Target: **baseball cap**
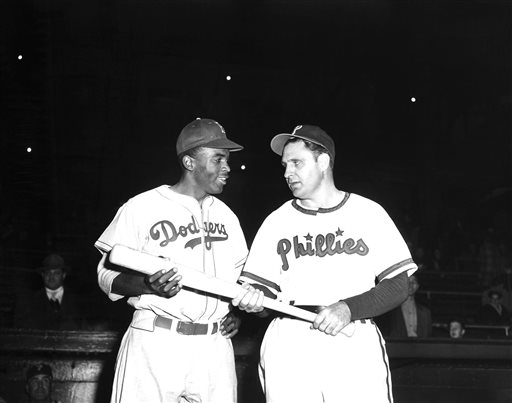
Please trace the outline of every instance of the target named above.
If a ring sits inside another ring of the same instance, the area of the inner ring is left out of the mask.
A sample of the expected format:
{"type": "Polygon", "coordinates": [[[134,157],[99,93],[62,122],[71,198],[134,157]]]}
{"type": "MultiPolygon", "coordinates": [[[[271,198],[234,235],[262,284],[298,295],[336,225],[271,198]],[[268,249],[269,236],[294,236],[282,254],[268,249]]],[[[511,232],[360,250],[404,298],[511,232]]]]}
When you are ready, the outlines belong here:
{"type": "Polygon", "coordinates": [[[335,145],[333,140],[324,130],[317,126],[309,125],[299,125],[294,128],[293,133],[282,133],[274,136],[271,142],[271,148],[277,155],[282,155],[284,147],[287,141],[292,138],[298,138],[306,140],[324,147],[330,154],[334,161],[335,155],[335,145]]]}
{"type": "Polygon", "coordinates": [[[198,118],[186,125],[182,130],[177,140],[176,149],[178,155],[195,147],[203,147],[223,149],[227,149],[231,151],[240,151],[244,147],[228,139],[224,129],[219,123],[211,119],[198,118]]]}
{"type": "Polygon", "coordinates": [[[42,266],[37,269],[42,272],[43,272],[47,270],[56,269],[68,270],[68,266],[65,263],[64,259],[60,255],[53,253],[45,257],[43,261],[42,262],[42,266]]]}
{"type": "Polygon", "coordinates": [[[27,381],[33,377],[37,375],[45,375],[51,378],[53,377],[52,372],[52,370],[50,366],[46,364],[36,364],[38,365],[34,365],[29,368],[26,374],[26,379],[27,381]]]}

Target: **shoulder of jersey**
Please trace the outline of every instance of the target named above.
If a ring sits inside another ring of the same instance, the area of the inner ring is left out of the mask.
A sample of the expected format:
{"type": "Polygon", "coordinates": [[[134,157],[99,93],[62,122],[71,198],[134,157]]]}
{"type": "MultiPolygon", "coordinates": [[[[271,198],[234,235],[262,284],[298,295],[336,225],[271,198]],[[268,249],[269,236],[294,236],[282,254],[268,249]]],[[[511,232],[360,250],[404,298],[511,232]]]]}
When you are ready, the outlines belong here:
{"type": "Polygon", "coordinates": [[[265,220],[266,221],[272,220],[273,218],[278,217],[283,211],[287,213],[290,209],[294,209],[292,206],[293,199],[291,199],[286,201],[269,214],[268,215],[265,220]]]}
{"type": "Polygon", "coordinates": [[[361,195],[353,193],[351,193],[349,198],[348,200],[353,203],[357,203],[357,205],[352,204],[352,206],[357,207],[363,207],[369,209],[383,210],[383,207],[377,202],[371,199],[361,195]]]}
{"type": "Polygon", "coordinates": [[[129,198],[126,202],[126,203],[131,204],[135,204],[144,202],[149,199],[154,198],[157,193],[158,195],[161,191],[162,186],[161,186],[154,188],[144,191],[133,196],[129,198]]]}

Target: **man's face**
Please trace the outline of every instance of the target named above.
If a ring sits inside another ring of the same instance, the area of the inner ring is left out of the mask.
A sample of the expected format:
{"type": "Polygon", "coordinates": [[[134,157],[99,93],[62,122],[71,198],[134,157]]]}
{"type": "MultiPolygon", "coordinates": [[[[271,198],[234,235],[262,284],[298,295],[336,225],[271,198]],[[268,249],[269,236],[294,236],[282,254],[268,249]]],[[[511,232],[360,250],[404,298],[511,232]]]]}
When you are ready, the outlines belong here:
{"type": "Polygon", "coordinates": [[[450,323],[449,328],[450,337],[453,338],[458,338],[462,337],[464,333],[464,328],[463,330],[462,324],[456,321],[454,321],[450,323]]]}
{"type": "Polygon", "coordinates": [[[44,285],[47,288],[54,290],[62,286],[66,275],[63,269],[57,268],[45,270],[42,274],[44,285]]]}
{"type": "Polygon", "coordinates": [[[51,379],[48,375],[40,374],[34,376],[27,381],[27,392],[33,401],[46,401],[49,399],[51,391],[51,379]]]}
{"type": "Polygon", "coordinates": [[[322,179],[322,171],[318,165],[318,161],[313,152],[306,148],[304,142],[300,141],[287,144],[284,149],[281,161],[285,171],[284,176],[293,195],[297,198],[303,200],[311,198],[320,187],[322,179]]]}
{"type": "Polygon", "coordinates": [[[419,284],[417,278],[413,275],[409,277],[408,288],[408,292],[409,296],[411,296],[415,294],[419,287],[419,284]]]}
{"type": "Polygon", "coordinates": [[[490,295],[490,303],[495,306],[497,306],[501,305],[502,301],[501,296],[500,294],[492,293],[490,295]]]}
{"type": "Polygon", "coordinates": [[[194,159],[196,163],[193,173],[195,181],[199,188],[207,194],[221,194],[229,176],[230,168],[228,164],[229,156],[229,150],[221,149],[203,148],[194,159]]]}

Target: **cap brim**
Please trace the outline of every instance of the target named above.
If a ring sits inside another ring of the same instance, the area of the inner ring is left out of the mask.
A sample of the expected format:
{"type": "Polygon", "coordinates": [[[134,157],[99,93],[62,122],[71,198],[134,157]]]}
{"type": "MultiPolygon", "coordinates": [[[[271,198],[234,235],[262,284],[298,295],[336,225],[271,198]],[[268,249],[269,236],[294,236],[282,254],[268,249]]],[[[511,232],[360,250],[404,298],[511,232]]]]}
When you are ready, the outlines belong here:
{"type": "Polygon", "coordinates": [[[234,152],[235,151],[239,151],[243,150],[244,147],[228,139],[217,139],[208,143],[201,145],[203,147],[221,149],[226,149],[234,152]]]}
{"type": "Polygon", "coordinates": [[[304,136],[297,135],[288,133],[282,133],[275,136],[271,141],[271,149],[278,155],[282,156],[283,150],[286,143],[289,139],[294,138],[299,138],[319,145],[323,147],[323,145],[311,139],[304,136]]]}
{"type": "Polygon", "coordinates": [[[270,144],[272,151],[281,156],[284,148],[285,143],[291,138],[297,137],[288,133],[282,133],[273,137],[270,144]]]}

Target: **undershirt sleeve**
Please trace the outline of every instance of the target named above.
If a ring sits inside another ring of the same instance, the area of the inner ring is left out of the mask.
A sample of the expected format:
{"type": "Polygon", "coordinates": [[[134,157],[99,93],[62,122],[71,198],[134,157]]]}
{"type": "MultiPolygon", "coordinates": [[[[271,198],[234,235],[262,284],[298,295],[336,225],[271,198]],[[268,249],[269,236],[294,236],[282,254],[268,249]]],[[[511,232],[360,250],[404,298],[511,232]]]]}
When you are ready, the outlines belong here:
{"type": "Polygon", "coordinates": [[[378,283],[375,287],[368,291],[363,293],[343,300],[348,306],[351,312],[351,319],[354,320],[372,318],[383,314],[399,306],[408,297],[408,274],[404,272],[392,278],[385,279],[378,283]]]}

